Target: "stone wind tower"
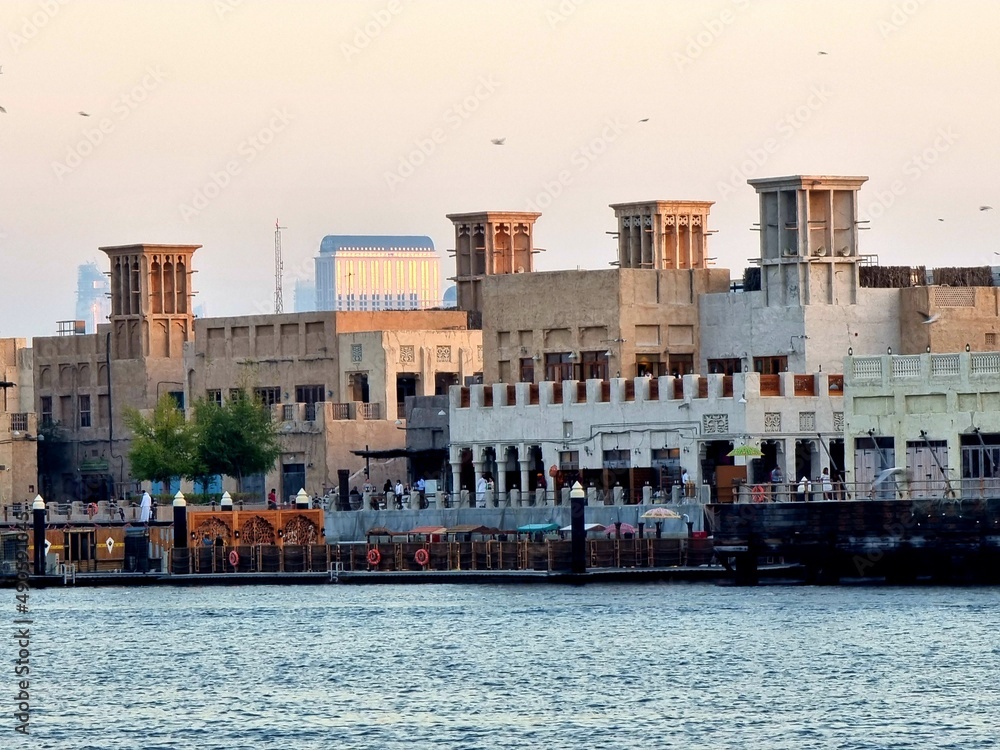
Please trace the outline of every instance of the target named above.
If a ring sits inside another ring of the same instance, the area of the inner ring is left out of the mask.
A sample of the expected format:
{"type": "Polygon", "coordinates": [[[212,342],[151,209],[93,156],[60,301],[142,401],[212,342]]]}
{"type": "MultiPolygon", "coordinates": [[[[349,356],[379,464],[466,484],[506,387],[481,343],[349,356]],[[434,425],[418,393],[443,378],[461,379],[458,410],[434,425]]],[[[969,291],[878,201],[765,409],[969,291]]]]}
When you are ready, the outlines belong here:
{"type": "Polygon", "coordinates": [[[760,250],[761,286],[766,306],[852,305],[858,302],[859,272],[857,205],[858,191],[868,177],[822,176],[793,176],[748,180],[758,193],[760,202],[760,250]]]}
{"type": "Polygon", "coordinates": [[[457,287],[457,308],[468,311],[482,312],[482,281],[485,276],[534,272],[533,257],[535,252],[533,240],[533,225],[541,213],[527,212],[488,211],[446,215],[455,227],[456,274],[453,278],[457,287]]]}
{"type": "Polygon", "coordinates": [[[707,266],[707,252],[708,218],[712,201],[647,201],[611,205],[618,220],[618,267],[623,268],[682,269],[703,268],[707,266]]]}
{"type": "Polygon", "coordinates": [[[164,358],[181,360],[183,344],[193,338],[193,321],[190,278],[192,255],[201,245],[133,245],[102,247],[110,261],[111,313],[111,358],[117,360],[138,360],[164,358]]]}

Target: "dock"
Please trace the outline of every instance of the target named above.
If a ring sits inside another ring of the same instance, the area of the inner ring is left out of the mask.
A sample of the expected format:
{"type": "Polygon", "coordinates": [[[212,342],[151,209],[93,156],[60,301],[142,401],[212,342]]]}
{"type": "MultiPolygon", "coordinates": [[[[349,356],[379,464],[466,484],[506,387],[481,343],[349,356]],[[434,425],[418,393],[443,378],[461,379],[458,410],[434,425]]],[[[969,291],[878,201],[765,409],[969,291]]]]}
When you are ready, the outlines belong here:
{"type": "Polygon", "coordinates": [[[923,580],[939,582],[1000,583],[1000,499],[946,499],[920,499],[707,505],[706,514],[713,536],[716,559],[729,570],[737,583],[752,584],[756,581],[761,561],[772,557],[803,566],[808,582],[836,583],[844,579],[880,579],[890,583],[913,583],[923,580]]]}

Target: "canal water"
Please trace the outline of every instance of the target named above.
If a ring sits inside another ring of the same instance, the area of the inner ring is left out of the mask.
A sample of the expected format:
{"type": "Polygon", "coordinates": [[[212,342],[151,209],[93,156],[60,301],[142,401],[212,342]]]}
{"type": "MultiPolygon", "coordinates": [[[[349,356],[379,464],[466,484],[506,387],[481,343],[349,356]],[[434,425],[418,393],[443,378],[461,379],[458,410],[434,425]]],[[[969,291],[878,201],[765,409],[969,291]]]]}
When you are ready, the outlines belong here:
{"type": "Polygon", "coordinates": [[[31,650],[31,740],[13,733],[12,658],[5,658],[6,748],[295,748],[533,748],[772,748],[996,748],[1000,702],[1000,588],[750,587],[650,584],[571,587],[540,585],[471,585],[88,589],[51,589],[30,592],[34,620],[31,650]]]}

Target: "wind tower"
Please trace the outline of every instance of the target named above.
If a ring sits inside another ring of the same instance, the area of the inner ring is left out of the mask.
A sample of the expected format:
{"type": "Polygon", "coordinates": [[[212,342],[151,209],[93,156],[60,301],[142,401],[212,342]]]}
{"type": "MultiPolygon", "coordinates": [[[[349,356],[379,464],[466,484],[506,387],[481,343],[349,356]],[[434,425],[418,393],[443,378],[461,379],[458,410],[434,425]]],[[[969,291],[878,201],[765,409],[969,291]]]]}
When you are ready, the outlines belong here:
{"type": "Polygon", "coordinates": [[[796,175],[782,177],[748,180],[758,193],[760,204],[760,244],[761,290],[769,307],[849,305],[857,303],[861,257],[858,251],[858,191],[867,178],[863,176],[827,176],[796,175]]]}
{"type": "Polygon", "coordinates": [[[281,230],[288,227],[281,227],[276,218],[275,227],[274,252],[275,268],[275,281],[274,310],[276,314],[283,312],[282,286],[283,264],[281,253],[281,230]]]}
{"type": "Polygon", "coordinates": [[[534,254],[540,251],[534,244],[533,233],[535,220],[542,214],[534,212],[484,211],[478,212],[446,215],[455,228],[456,275],[451,279],[456,281],[459,310],[482,312],[481,282],[486,276],[534,272],[534,254]]]}

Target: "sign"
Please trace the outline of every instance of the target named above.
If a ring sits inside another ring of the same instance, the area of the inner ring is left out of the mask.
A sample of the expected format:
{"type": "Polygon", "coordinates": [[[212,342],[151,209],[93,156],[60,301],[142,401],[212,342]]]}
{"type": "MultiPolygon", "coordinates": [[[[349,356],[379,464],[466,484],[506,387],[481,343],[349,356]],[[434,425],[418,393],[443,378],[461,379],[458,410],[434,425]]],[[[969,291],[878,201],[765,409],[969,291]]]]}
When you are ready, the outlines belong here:
{"type": "Polygon", "coordinates": [[[45,550],[45,554],[48,555],[51,547],[52,546],[50,541],[46,538],[44,546],[45,550]]]}
{"type": "Polygon", "coordinates": [[[109,555],[111,554],[115,544],[114,539],[109,536],[106,540],[105,544],[108,550],[109,555]]]}

